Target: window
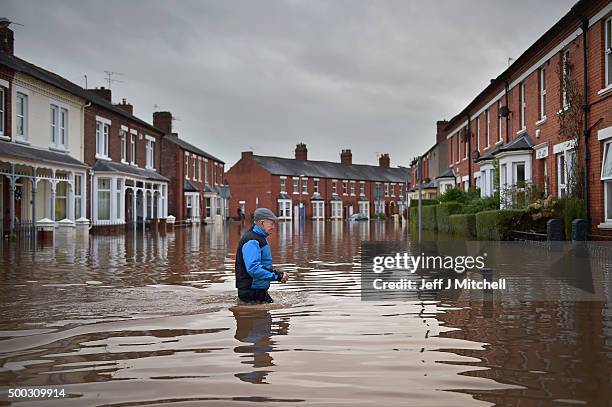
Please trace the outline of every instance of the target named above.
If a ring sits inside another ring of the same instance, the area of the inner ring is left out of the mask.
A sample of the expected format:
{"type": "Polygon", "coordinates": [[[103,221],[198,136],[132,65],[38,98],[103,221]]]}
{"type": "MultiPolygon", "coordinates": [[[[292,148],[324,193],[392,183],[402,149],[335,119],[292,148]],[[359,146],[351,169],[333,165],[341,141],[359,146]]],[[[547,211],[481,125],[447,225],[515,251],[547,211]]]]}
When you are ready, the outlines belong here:
{"type": "Polygon", "coordinates": [[[501,98],[498,102],[498,143],[501,143],[502,141],[503,136],[502,127],[502,122],[503,116],[501,115],[502,103],[501,98]]]}
{"type": "Polygon", "coordinates": [[[204,163],[204,181],[207,185],[208,183],[208,177],[207,164],[208,162],[205,158],[204,163]]]}
{"type": "Polygon", "coordinates": [[[570,192],[575,181],[573,172],[575,163],[575,150],[569,150],[569,149],[557,154],[557,170],[558,190],[558,194],[561,198],[567,196],[570,192]]]}
{"type": "Polygon", "coordinates": [[[546,118],[546,68],[541,68],[539,72],[539,76],[540,90],[539,94],[540,104],[540,119],[542,120],[546,118]]]}
{"type": "Polygon", "coordinates": [[[293,177],[293,193],[295,194],[299,194],[299,179],[297,177],[293,177]]]}
{"type": "Polygon", "coordinates": [[[568,82],[569,82],[570,70],[569,50],[564,50],[562,56],[562,82],[561,86],[562,92],[562,101],[563,109],[566,109],[569,105],[568,82]]]}
{"type": "Polygon", "coordinates": [[[477,147],[477,151],[480,151],[480,118],[479,116],[476,120],[476,129],[477,147]]]}
{"type": "Polygon", "coordinates": [[[336,219],[342,219],[342,202],[340,201],[331,201],[331,218],[336,219]]]}
{"type": "Polygon", "coordinates": [[[108,153],[109,129],[109,125],[100,121],[96,121],[96,158],[108,158],[108,153]]]}
{"type": "Polygon", "coordinates": [[[120,220],[121,218],[122,220],[121,208],[123,184],[123,179],[119,178],[116,181],[116,219],[120,220]]]}
{"type": "Polygon", "coordinates": [[[605,222],[612,222],[612,141],[608,141],[604,146],[603,151],[604,151],[602,163],[601,176],[601,180],[604,181],[605,220],[605,222]]]}
{"type": "Polygon", "coordinates": [[[342,191],[343,195],[346,195],[348,191],[348,183],[345,179],[343,182],[342,180],[342,191]]]}
{"type": "Polygon", "coordinates": [[[127,156],[127,132],[121,128],[120,133],[120,148],[121,160],[122,162],[126,162],[127,156]]]}
{"type": "MultiPolygon", "coordinates": [[[[146,142],[146,168],[150,169],[154,168],[154,151],[155,141],[151,139],[147,139],[146,142]]],[[[194,179],[195,177],[195,160],[194,162],[194,179]]]]}
{"type": "Polygon", "coordinates": [[[369,202],[365,201],[361,201],[358,203],[359,207],[359,213],[369,218],[369,202]]]}
{"type": "Polygon", "coordinates": [[[284,219],[291,219],[291,200],[287,200],[283,199],[284,200],[278,200],[279,208],[279,218],[284,219]]]}
{"type": "Polygon", "coordinates": [[[612,86],[612,16],[605,21],[605,86],[612,86]]]}
{"type": "Polygon", "coordinates": [[[200,157],[198,157],[198,181],[202,182],[202,161],[200,157]]]}
{"type": "Polygon", "coordinates": [[[525,92],[526,90],[525,83],[524,81],[520,83],[519,88],[519,93],[520,101],[519,99],[520,107],[520,127],[523,131],[526,127],[526,97],[525,92]]]}
{"type": "Polygon", "coordinates": [[[308,178],[302,178],[301,181],[302,190],[302,194],[308,194],[308,178]]]}
{"type": "Polygon", "coordinates": [[[313,210],[313,214],[312,218],[315,219],[324,219],[325,216],[324,211],[324,202],[322,201],[314,201],[312,202],[313,210]]]}
{"type": "Polygon", "coordinates": [[[184,161],[185,167],[184,169],[185,173],[185,178],[188,179],[189,177],[189,155],[187,152],[184,157],[184,161]]]}
{"type": "Polygon", "coordinates": [[[385,183],[385,189],[384,196],[387,197],[389,196],[389,184],[387,183],[385,183]]]}
{"type": "Polygon", "coordinates": [[[500,167],[500,185],[503,187],[505,187],[507,183],[507,174],[506,170],[507,166],[506,164],[501,164],[500,167]]]}
{"type": "Polygon", "coordinates": [[[192,156],[192,160],[193,160],[192,164],[193,176],[193,180],[195,181],[197,177],[196,168],[196,161],[197,161],[195,156],[192,156]]]}
{"type": "Polygon", "coordinates": [[[361,196],[365,196],[365,181],[361,181],[360,184],[360,194],[361,196]]]}
{"type": "Polygon", "coordinates": [[[485,110],[485,115],[486,125],[485,129],[486,143],[486,147],[487,149],[490,145],[490,112],[487,108],[487,110],[485,110]]]}
{"type": "Polygon", "coordinates": [[[3,87],[0,87],[0,136],[4,136],[5,114],[4,116],[5,110],[5,91],[3,87]]]}
{"type": "Polygon", "coordinates": [[[455,137],[457,140],[457,149],[456,153],[457,159],[456,163],[459,163],[461,155],[460,144],[460,137],[458,133],[455,137]]]}
{"type": "Polygon", "coordinates": [[[28,105],[28,96],[22,93],[17,92],[16,97],[16,137],[22,140],[27,140],[27,127],[28,105]]]}
{"type": "Polygon", "coordinates": [[[98,178],[98,189],[97,193],[98,197],[97,202],[98,208],[98,212],[97,216],[98,220],[110,220],[110,213],[111,191],[111,178],[98,178]]]}
{"type": "Polygon", "coordinates": [[[51,147],[62,149],[66,149],[67,133],[67,128],[68,112],[66,108],[60,108],[56,105],[52,104],[50,106],[50,120],[51,142],[51,147]]]}
{"type": "Polygon", "coordinates": [[[186,195],[186,217],[190,219],[193,217],[193,195],[186,195]]]}
{"type": "Polygon", "coordinates": [[[313,182],[313,192],[315,193],[319,193],[319,179],[314,179],[313,182]]]}
{"type": "Polygon", "coordinates": [[[74,175],[74,201],[75,215],[75,219],[78,219],[82,217],[82,175],[74,175]]]}
{"type": "Polygon", "coordinates": [[[396,187],[395,184],[391,184],[391,196],[394,197],[395,197],[395,191],[396,187]]]}
{"type": "Polygon", "coordinates": [[[130,160],[131,164],[135,164],[136,162],[136,136],[135,134],[131,134],[131,138],[130,153],[131,157],[130,160]]]}
{"type": "Polygon", "coordinates": [[[280,192],[282,193],[286,193],[286,179],[285,177],[281,177],[280,180],[280,192]]]}
{"type": "Polygon", "coordinates": [[[333,194],[337,194],[337,180],[333,180],[332,183],[332,192],[333,194]]]}
{"type": "Polygon", "coordinates": [[[57,221],[65,219],[67,216],[67,182],[59,182],[56,184],[55,197],[55,216],[54,220],[57,221]]]}
{"type": "Polygon", "coordinates": [[[515,162],[513,163],[514,171],[514,184],[519,188],[524,188],[525,186],[525,162],[515,162]]]}
{"type": "Polygon", "coordinates": [[[470,136],[469,131],[466,127],[466,133],[465,131],[463,139],[464,149],[464,159],[467,159],[468,157],[468,147],[469,149],[468,142],[469,141],[468,139],[470,136]]]}
{"type": "MultiPolygon", "coordinates": [[[[450,156],[451,154],[450,161],[451,165],[454,161],[454,137],[451,137],[450,142],[450,156]]],[[[418,169],[417,172],[418,174],[418,169]]]]}
{"type": "MultiPolygon", "coordinates": [[[[210,218],[212,215],[211,204],[212,200],[210,197],[206,197],[208,198],[205,198],[205,216],[206,218],[210,218]]],[[[243,207],[242,209],[244,209],[243,207]]],[[[243,212],[244,214],[244,211],[243,212]]]]}
{"type": "Polygon", "coordinates": [[[351,181],[350,184],[350,194],[354,196],[355,194],[355,181],[351,181]]]}

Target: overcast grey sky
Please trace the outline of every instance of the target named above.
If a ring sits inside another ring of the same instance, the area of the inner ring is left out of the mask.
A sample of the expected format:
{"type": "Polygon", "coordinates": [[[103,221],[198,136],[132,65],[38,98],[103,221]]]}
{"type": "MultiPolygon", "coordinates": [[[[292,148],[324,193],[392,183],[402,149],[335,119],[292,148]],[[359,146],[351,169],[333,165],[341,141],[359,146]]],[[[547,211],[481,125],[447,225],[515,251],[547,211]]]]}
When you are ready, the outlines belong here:
{"type": "Polygon", "coordinates": [[[506,69],[509,57],[515,58],[569,10],[575,0],[503,1],[359,1],[355,0],[217,1],[4,1],[0,14],[25,25],[15,27],[15,54],[84,86],[85,73],[90,87],[104,85],[104,69],[124,73],[112,87],[115,103],[125,98],[134,105],[136,115],[150,122],[155,103],[179,118],[173,124],[181,137],[225,161],[228,168],[239,159],[241,151],[253,148],[256,154],[292,157],[296,142],[306,142],[310,159],[338,161],[341,148],[352,148],[354,163],[377,163],[376,153],[390,152],[392,165],[409,165],[410,159],[430,147],[434,141],[436,120],[453,118],[494,77],[506,69]]]}

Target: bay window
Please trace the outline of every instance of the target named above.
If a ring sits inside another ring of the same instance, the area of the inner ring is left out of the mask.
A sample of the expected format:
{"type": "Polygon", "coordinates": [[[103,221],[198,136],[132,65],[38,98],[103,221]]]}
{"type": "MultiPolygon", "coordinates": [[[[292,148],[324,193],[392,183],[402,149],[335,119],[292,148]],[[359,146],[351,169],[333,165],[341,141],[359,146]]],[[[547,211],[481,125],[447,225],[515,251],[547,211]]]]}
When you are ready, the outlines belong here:
{"type": "Polygon", "coordinates": [[[57,221],[65,219],[67,216],[67,182],[61,182],[56,183],[55,198],[55,209],[54,220],[57,221]]]}
{"type": "Polygon", "coordinates": [[[604,203],[605,207],[604,212],[604,219],[606,223],[612,223],[612,140],[608,140],[604,145],[603,152],[604,150],[603,156],[601,172],[601,179],[604,183],[604,203]]]}

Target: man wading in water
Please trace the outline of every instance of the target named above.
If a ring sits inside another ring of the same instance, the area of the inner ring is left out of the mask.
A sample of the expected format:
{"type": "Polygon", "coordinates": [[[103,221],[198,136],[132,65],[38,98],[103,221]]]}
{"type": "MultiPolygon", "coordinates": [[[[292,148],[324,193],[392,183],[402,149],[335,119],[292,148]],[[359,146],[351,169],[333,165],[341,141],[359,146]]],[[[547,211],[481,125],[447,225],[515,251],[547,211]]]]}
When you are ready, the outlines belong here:
{"type": "Polygon", "coordinates": [[[290,276],[285,272],[275,271],[272,267],[272,259],[270,247],[266,239],[274,230],[277,217],[268,208],[257,208],[254,213],[254,225],[244,233],[239,242],[237,250],[235,267],[236,283],[239,299],[246,302],[271,303],[274,301],[267,292],[272,281],[286,282],[290,276]]]}

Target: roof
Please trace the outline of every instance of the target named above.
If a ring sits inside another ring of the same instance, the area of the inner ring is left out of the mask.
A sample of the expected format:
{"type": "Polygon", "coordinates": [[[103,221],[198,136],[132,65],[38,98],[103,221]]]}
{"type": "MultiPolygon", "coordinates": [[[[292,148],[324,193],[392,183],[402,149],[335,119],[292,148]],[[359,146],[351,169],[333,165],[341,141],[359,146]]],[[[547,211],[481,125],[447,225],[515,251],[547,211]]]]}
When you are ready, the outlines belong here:
{"type": "Polygon", "coordinates": [[[199,192],[199,191],[196,186],[193,185],[189,180],[185,179],[184,182],[184,186],[183,188],[185,192],[199,192]]]}
{"type": "Polygon", "coordinates": [[[324,161],[300,160],[285,158],[265,156],[253,155],[253,159],[264,168],[271,173],[277,175],[315,177],[338,179],[391,182],[405,182],[409,180],[410,175],[410,171],[408,167],[388,168],[371,165],[352,164],[350,165],[334,162],[324,161]]]}
{"type": "Polygon", "coordinates": [[[30,146],[8,141],[0,141],[0,154],[26,159],[49,162],[50,163],[83,167],[87,167],[87,165],[66,153],[51,151],[51,150],[30,146]]]}
{"type": "Polygon", "coordinates": [[[16,56],[0,52],[0,63],[9,67],[16,71],[21,72],[73,94],[79,96],[92,103],[105,108],[113,112],[148,128],[163,134],[164,131],[155,127],[151,124],[114,105],[109,101],[56,74],[26,61],[16,56]]]}
{"type": "Polygon", "coordinates": [[[439,179],[450,178],[454,179],[456,177],[452,168],[451,168],[449,169],[434,179],[439,179]]]}
{"type": "Polygon", "coordinates": [[[223,164],[225,164],[223,161],[202,150],[195,146],[181,139],[174,134],[167,134],[164,138],[170,141],[184,149],[191,152],[205,157],[212,160],[217,161],[223,164]]]}
{"type": "Polygon", "coordinates": [[[502,145],[501,144],[497,144],[494,148],[490,150],[486,153],[478,157],[475,161],[477,162],[484,161],[490,159],[492,159],[495,153],[500,149],[502,145]]]}
{"type": "Polygon", "coordinates": [[[542,50],[560,31],[574,20],[577,27],[579,26],[581,16],[592,1],[586,0],[580,0],[572,6],[570,10],[549,29],[520,55],[515,61],[496,78],[492,80],[461,112],[448,121],[445,130],[449,130],[454,128],[458,121],[464,118],[483,96],[500,86],[503,86],[503,80],[511,77],[514,72],[521,69],[522,65],[529,60],[532,55],[542,50]]]}
{"type": "Polygon", "coordinates": [[[534,145],[528,134],[524,132],[524,134],[507,144],[501,146],[494,154],[498,154],[502,152],[515,151],[532,150],[534,145]]]}
{"type": "Polygon", "coordinates": [[[117,172],[132,175],[150,180],[159,181],[169,182],[169,179],[152,170],[140,168],[126,164],[103,160],[97,160],[92,169],[95,172],[117,172]]]}

